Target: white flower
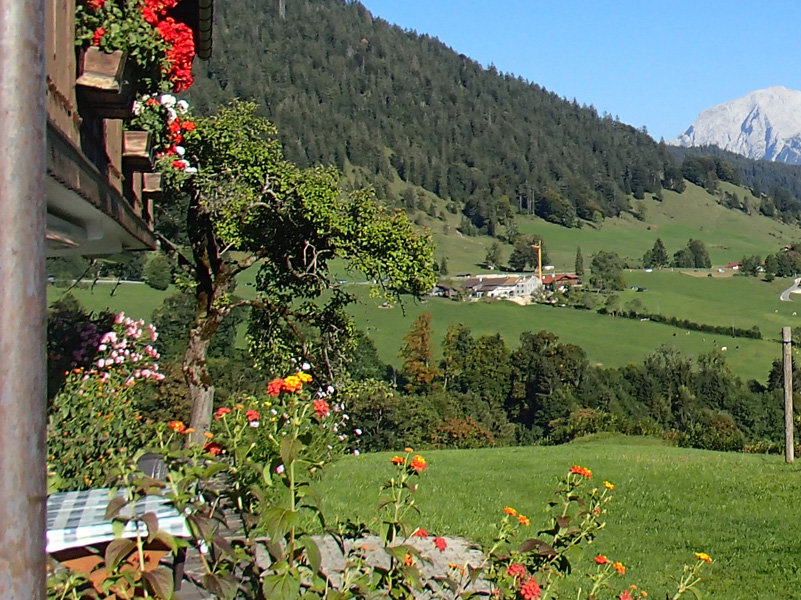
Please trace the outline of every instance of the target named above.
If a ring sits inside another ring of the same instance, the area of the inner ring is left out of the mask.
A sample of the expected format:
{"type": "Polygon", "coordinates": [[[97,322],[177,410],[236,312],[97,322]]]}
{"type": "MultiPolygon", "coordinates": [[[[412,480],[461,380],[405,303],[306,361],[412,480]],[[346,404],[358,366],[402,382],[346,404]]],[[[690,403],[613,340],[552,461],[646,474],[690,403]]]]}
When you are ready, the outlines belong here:
{"type": "Polygon", "coordinates": [[[133,114],[137,116],[140,115],[143,109],[143,105],[142,103],[138,101],[134,101],[133,106],[133,111],[132,109],[133,114]]]}
{"type": "Polygon", "coordinates": [[[185,154],[185,149],[183,146],[177,145],[175,147],[175,152],[179,155],[177,156],[183,157],[185,154]]]}
{"type": "Polygon", "coordinates": [[[353,451],[353,455],[355,456],[359,456],[360,452],[357,449],[353,451]]]}
{"type": "Polygon", "coordinates": [[[362,434],[362,430],[358,428],[357,427],[354,431],[354,432],[357,436],[361,436],[362,434]]]}
{"type": "Polygon", "coordinates": [[[177,110],[180,114],[184,114],[188,111],[189,107],[189,103],[185,100],[179,100],[176,105],[177,110]]]}
{"type": "Polygon", "coordinates": [[[170,109],[176,106],[177,100],[174,95],[168,94],[162,94],[160,97],[160,101],[166,108],[170,109]]]}
{"type": "Polygon", "coordinates": [[[199,170],[195,167],[193,167],[189,166],[191,167],[186,167],[184,170],[185,173],[190,174],[196,174],[198,171],[199,170]]]}
{"type": "Polygon", "coordinates": [[[310,364],[307,362],[303,362],[305,363],[302,363],[301,367],[303,371],[307,371],[310,370],[310,364]]]}
{"type": "Polygon", "coordinates": [[[172,108],[168,108],[168,123],[171,123],[177,119],[177,115],[176,111],[172,108]]]}

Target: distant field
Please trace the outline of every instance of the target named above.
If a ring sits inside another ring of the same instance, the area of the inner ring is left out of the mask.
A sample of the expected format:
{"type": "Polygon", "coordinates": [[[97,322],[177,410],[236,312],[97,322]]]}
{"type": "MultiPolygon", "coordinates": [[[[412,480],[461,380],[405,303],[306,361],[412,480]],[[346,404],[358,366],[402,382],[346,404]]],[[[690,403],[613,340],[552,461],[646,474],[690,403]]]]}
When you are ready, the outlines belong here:
{"type": "MultiPolygon", "coordinates": [[[[642,585],[652,598],[664,598],[666,593],[676,591],[671,578],[680,575],[682,565],[695,562],[693,552],[708,552],[715,561],[704,570],[703,597],[730,600],[794,598],[801,584],[798,560],[801,544],[793,527],[787,526],[796,520],[797,499],[801,493],[799,464],[785,465],[781,456],[749,455],[674,448],[647,438],[630,438],[614,435],[553,447],[523,447],[492,449],[424,452],[430,466],[423,477],[417,501],[421,511],[419,524],[434,533],[466,536],[485,540],[492,535],[491,525],[499,520],[503,506],[513,506],[531,517],[533,528],[545,524],[543,511],[557,480],[575,463],[591,469],[596,486],[606,479],[616,486],[607,519],[607,526],[579,562],[579,572],[585,571],[595,553],[603,553],[627,566],[626,576],[614,581],[642,585]]],[[[374,513],[377,486],[391,475],[390,452],[351,457],[334,464],[319,486],[327,514],[369,519],[374,513]]]]}
{"type": "MultiPolygon", "coordinates": [[[[616,367],[638,362],[663,343],[692,355],[726,346],[728,363],[744,379],[765,380],[773,360],[781,354],[777,342],[782,326],[801,326],[801,297],[795,302],[781,302],[777,297],[791,282],[787,278],[768,283],[752,277],[693,277],[678,271],[652,271],[629,271],[625,274],[628,284],[647,288],[643,293],[628,289],[618,293],[624,303],[636,297],[649,312],[676,316],[700,323],[745,328],[759,326],[765,339],[760,341],[685,330],[661,324],[601,315],[589,311],[545,306],[520,306],[506,301],[457,303],[449,300],[432,298],[423,303],[406,300],[404,306],[380,307],[381,301],[369,298],[367,285],[351,283],[346,288],[359,297],[359,303],[350,309],[358,325],[374,340],[383,361],[400,366],[398,355],[403,336],[421,312],[432,312],[434,354],[439,355],[441,342],[450,323],[456,321],[470,325],[475,336],[500,333],[510,348],[518,346],[520,332],[546,330],[556,333],[562,341],[582,345],[593,363],[616,367]]],[[[123,310],[129,315],[150,320],[153,311],[172,290],[161,292],[140,284],[122,284],[110,297],[111,284],[99,284],[92,289],[75,289],[72,293],[90,310],[123,310]]],[[[64,290],[49,285],[48,298],[52,303],[64,290]]],[[[239,289],[242,294],[252,293],[246,281],[239,289]]]]}
{"type": "MultiPolygon", "coordinates": [[[[592,362],[600,365],[618,367],[642,361],[644,357],[661,345],[669,345],[692,355],[726,346],[728,364],[744,379],[766,380],[773,359],[781,355],[780,345],[776,341],[738,338],[684,330],[661,324],[601,315],[594,312],[538,305],[520,306],[507,301],[483,302],[455,302],[444,299],[433,298],[424,303],[407,303],[404,310],[399,307],[379,308],[377,302],[366,297],[366,290],[361,290],[362,302],[351,310],[359,327],[363,329],[375,343],[383,361],[400,366],[398,354],[405,334],[415,318],[424,312],[431,312],[435,355],[439,356],[441,342],[450,323],[461,322],[471,327],[474,336],[499,333],[511,348],[517,348],[521,332],[546,330],[556,333],[563,342],[574,343],[584,348],[592,362]]],[[[780,327],[776,332],[768,331],[775,339],[779,338],[780,327]]],[[[714,321],[711,316],[702,322],[714,321]]]]}

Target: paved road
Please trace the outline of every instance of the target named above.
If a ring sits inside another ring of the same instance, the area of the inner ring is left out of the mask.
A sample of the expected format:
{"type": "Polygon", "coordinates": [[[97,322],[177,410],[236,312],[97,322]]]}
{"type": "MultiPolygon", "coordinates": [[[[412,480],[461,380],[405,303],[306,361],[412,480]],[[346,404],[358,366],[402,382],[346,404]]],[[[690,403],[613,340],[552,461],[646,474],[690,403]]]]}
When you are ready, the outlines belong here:
{"type": "Polygon", "coordinates": [[[780,296],[780,300],[785,301],[791,301],[790,294],[795,293],[801,293],[801,288],[800,286],[801,282],[801,278],[796,278],[793,285],[789,288],[782,292],[780,296]]]}

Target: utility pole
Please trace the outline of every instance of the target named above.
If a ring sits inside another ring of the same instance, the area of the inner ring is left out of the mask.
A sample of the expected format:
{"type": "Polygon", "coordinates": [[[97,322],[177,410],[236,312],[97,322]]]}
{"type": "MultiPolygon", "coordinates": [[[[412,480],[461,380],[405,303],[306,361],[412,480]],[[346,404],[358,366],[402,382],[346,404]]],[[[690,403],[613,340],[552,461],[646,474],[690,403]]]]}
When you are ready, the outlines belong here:
{"type": "Polygon", "coordinates": [[[790,327],[783,327],[782,332],[783,363],[784,383],[785,417],[785,459],[786,463],[790,463],[794,462],[794,435],[793,412],[792,353],[792,340],[790,327]]]}
{"type": "Polygon", "coordinates": [[[45,185],[46,155],[45,0],[0,0],[0,137],[8,150],[0,155],[0,259],[0,353],[4,364],[0,377],[0,437],[3,447],[0,459],[0,596],[4,600],[43,600],[46,596],[45,528],[46,524],[46,314],[45,232],[46,212],[45,185]]]}

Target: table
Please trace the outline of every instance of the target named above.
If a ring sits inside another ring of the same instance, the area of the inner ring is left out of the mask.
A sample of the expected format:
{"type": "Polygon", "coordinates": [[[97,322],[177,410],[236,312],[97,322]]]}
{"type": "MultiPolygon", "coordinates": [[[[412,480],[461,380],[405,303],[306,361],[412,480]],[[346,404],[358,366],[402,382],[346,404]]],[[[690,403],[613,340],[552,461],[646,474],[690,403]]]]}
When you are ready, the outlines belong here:
{"type": "MultiPolygon", "coordinates": [[[[101,560],[97,552],[90,552],[88,546],[103,546],[115,538],[111,520],[105,518],[105,513],[113,492],[108,487],[93,490],[63,492],[50,495],[47,501],[47,516],[46,551],[68,567],[88,574],[101,560]]],[[[161,496],[146,496],[133,504],[137,515],[153,512],[157,516],[159,529],[176,537],[190,538],[185,518],[161,496]]],[[[128,522],[119,537],[134,537],[138,534],[147,537],[147,527],[142,523],[128,522]]],[[[180,588],[185,554],[182,550],[177,554],[173,565],[176,589],[180,588]]],[[[162,546],[148,551],[148,562],[155,568],[168,549],[162,546]]],[[[133,514],[131,505],[127,505],[120,511],[121,515],[133,514]]],[[[124,497],[124,490],[118,490],[116,495],[124,497]]]]}

